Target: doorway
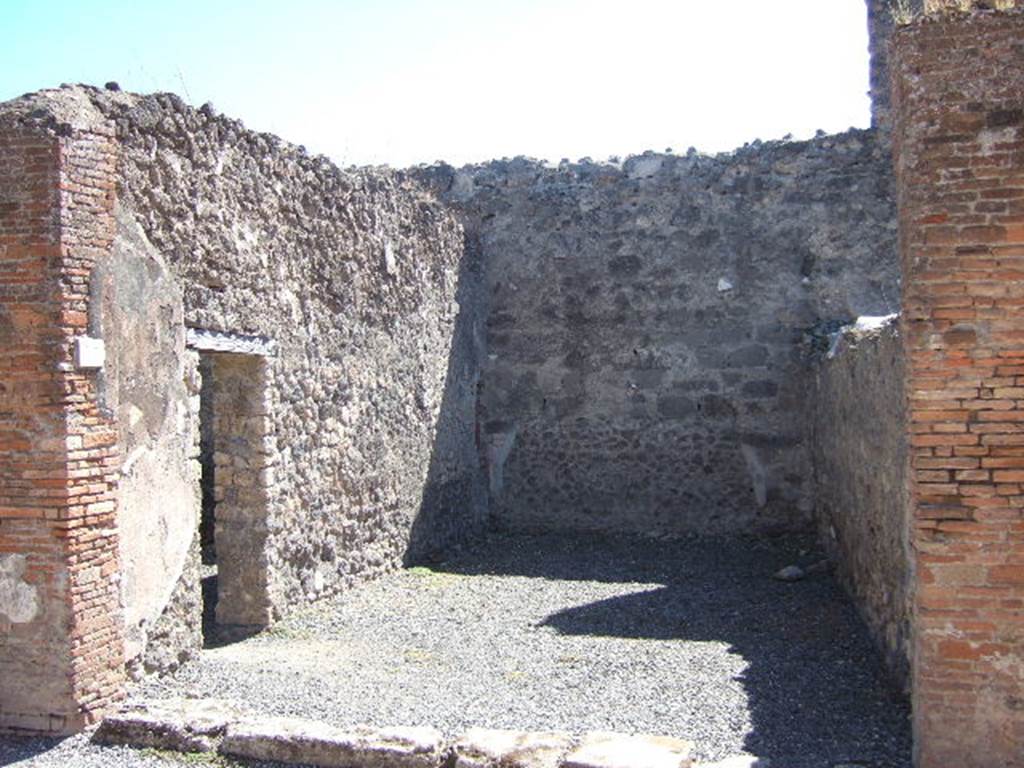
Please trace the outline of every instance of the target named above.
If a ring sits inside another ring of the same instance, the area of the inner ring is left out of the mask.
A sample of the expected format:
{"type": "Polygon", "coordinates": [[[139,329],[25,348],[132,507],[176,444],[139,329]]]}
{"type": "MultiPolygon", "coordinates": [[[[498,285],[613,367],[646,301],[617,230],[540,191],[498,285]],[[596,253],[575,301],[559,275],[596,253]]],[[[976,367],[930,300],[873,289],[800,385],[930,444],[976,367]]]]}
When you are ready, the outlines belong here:
{"type": "Polygon", "coordinates": [[[267,530],[269,473],[267,371],[266,359],[259,355],[200,349],[200,451],[202,508],[199,527],[203,567],[202,589],[204,646],[218,645],[251,635],[271,624],[271,608],[268,595],[267,530]]]}

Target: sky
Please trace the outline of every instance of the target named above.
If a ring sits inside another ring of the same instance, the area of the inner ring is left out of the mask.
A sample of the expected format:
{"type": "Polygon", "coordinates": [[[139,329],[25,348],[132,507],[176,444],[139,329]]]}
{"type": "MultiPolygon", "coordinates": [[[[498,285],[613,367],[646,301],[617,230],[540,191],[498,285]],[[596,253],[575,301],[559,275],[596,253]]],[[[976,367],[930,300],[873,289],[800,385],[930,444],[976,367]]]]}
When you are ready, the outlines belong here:
{"type": "Polygon", "coordinates": [[[830,133],[869,125],[867,32],[864,0],[188,0],[0,0],[0,101],[67,82],[100,85],[112,80],[135,92],[173,91],[197,107],[207,102],[255,130],[271,132],[344,165],[387,164],[398,167],[443,160],[457,165],[520,154],[547,160],[623,157],[646,150],[725,152],[755,139],[806,138],[819,129],[830,133]]]}

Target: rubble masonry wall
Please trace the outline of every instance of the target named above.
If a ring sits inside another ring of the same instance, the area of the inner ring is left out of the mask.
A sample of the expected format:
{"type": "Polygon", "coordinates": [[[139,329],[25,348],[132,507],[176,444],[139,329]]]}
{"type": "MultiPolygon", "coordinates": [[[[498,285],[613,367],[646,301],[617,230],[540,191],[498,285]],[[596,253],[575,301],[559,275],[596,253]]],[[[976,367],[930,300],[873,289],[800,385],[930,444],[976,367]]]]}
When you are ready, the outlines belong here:
{"type": "Polygon", "coordinates": [[[122,151],[118,191],[121,204],[182,284],[186,326],[263,337],[277,346],[267,372],[268,429],[262,466],[250,468],[269,491],[265,552],[253,553],[267,563],[269,617],[447,545],[483,525],[485,502],[476,455],[474,406],[480,342],[475,265],[463,258],[463,232],[451,215],[396,172],[385,169],[342,170],[272,136],[256,134],[208,109],[194,110],[172,96],[141,97],[90,90],[92,104],[114,123],[122,151]]]}
{"type": "Polygon", "coordinates": [[[815,500],[810,455],[804,437],[808,425],[809,369],[801,347],[806,332],[822,320],[894,312],[898,307],[892,180],[888,149],[874,131],[853,131],[806,142],[757,143],[723,156],[644,154],[619,165],[586,161],[551,167],[529,160],[502,161],[458,170],[435,166],[422,174],[458,211],[483,260],[490,305],[480,397],[481,427],[495,521],[513,527],[718,533],[800,529],[809,525],[815,500]]]}
{"type": "Polygon", "coordinates": [[[895,321],[880,328],[865,331],[848,329],[842,333],[830,355],[823,357],[813,373],[812,415],[809,446],[813,456],[816,494],[816,521],[819,539],[835,566],[836,575],[854,599],[899,688],[909,688],[912,614],[912,555],[909,544],[906,417],[902,342],[895,321]]]}

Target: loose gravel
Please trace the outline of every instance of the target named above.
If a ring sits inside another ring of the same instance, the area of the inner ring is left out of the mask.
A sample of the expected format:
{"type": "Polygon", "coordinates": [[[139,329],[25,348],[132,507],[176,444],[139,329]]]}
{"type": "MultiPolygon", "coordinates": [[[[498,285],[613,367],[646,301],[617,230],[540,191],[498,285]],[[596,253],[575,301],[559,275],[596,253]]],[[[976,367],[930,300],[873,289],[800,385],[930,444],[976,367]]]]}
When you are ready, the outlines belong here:
{"type": "MultiPolygon", "coordinates": [[[[451,737],[472,726],[542,730],[647,732],[694,740],[696,757],[714,760],[743,752],[771,758],[778,768],[819,768],[845,764],[876,768],[910,767],[909,711],[905,699],[889,687],[877,656],[851,603],[826,571],[791,584],[770,578],[782,566],[816,560],[807,541],[742,538],[667,540],[625,537],[494,534],[442,563],[408,569],[300,611],[267,632],[246,641],[207,650],[172,678],[147,680],[132,691],[137,698],[188,696],[225,699],[262,713],[323,719],[337,724],[432,725],[451,737]]],[[[169,759],[159,754],[92,747],[80,736],[63,742],[0,740],[0,764],[24,757],[18,765],[131,766],[168,766],[169,759]]]]}

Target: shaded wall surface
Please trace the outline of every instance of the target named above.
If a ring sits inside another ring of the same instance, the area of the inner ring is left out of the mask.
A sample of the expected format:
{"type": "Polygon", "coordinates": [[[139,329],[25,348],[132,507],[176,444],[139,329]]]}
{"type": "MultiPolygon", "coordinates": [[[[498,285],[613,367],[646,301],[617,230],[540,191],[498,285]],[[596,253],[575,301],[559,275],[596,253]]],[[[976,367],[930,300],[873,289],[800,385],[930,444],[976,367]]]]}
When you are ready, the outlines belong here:
{"type": "Polygon", "coordinates": [[[898,687],[909,688],[911,640],[911,556],[907,515],[907,448],[903,348],[895,321],[873,330],[843,330],[831,353],[820,361],[814,372],[812,404],[814,410],[810,433],[816,491],[815,517],[819,535],[843,585],[852,596],[882,653],[898,687]]]}
{"type": "Polygon", "coordinates": [[[898,180],[904,296],[904,329],[912,467],[911,520],[916,565],[913,718],[920,766],[1022,766],[1024,737],[1024,507],[1024,221],[1024,11],[931,17],[897,32],[893,46],[894,100],[894,147],[898,180]]]}
{"type": "Polygon", "coordinates": [[[437,167],[421,172],[459,212],[483,259],[490,305],[486,331],[488,355],[481,378],[480,419],[495,521],[515,527],[724,532],[799,528],[809,523],[813,494],[809,457],[804,440],[808,375],[799,347],[806,330],[822,319],[895,312],[897,300],[894,211],[888,153],[873,131],[858,131],[801,143],[756,144],[719,157],[645,154],[618,166],[585,162],[549,167],[524,159],[459,169],[437,167]]]}

